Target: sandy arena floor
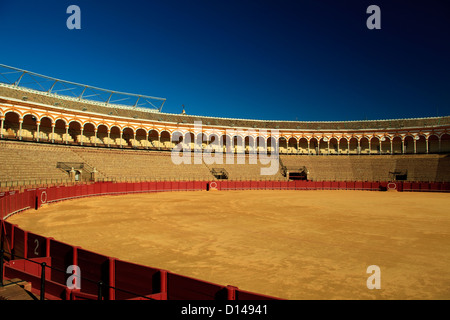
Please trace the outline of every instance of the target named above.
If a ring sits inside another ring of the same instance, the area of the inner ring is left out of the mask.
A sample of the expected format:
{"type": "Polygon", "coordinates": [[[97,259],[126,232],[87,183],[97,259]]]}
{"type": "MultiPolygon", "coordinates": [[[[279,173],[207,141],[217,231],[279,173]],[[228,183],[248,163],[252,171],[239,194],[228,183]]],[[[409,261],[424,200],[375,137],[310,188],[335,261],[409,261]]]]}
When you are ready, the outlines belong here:
{"type": "Polygon", "coordinates": [[[436,193],[412,193],[353,191],[266,191],[174,192],[88,198],[48,205],[37,211],[33,210],[13,216],[7,220],[27,230],[93,251],[128,261],[165,269],[177,273],[224,285],[230,284],[242,289],[289,299],[450,299],[450,194],[436,193]],[[366,283],[369,275],[366,268],[371,265],[378,265],[381,271],[381,289],[368,290],[366,283]]]}

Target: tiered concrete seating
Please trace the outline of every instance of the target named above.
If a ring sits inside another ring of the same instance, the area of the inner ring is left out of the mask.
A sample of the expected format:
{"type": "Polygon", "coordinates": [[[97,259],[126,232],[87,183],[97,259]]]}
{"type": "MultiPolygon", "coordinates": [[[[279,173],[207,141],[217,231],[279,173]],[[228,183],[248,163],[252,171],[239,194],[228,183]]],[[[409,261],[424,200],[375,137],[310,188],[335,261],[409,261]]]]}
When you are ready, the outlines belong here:
{"type": "Polygon", "coordinates": [[[237,155],[228,155],[230,158],[229,163],[227,163],[227,155],[223,154],[217,155],[218,159],[222,158],[222,164],[218,163],[208,164],[209,169],[217,169],[222,168],[227,171],[229,180],[275,180],[277,181],[286,179],[281,173],[279,169],[279,163],[277,158],[276,163],[277,169],[274,175],[266,175],[262,174],[262,168],[269,168],[271,164],[263,164],[260,159],[261,158],[255,156],[256,161],[252,162],[251,160],[251,155],[243,155],[245,154],[237,155]]]}
{"type": "Polygon", "coordinates": [[[308,179],[316,181],[387,181],[394,179],[390,172],[407,172],[407,181],[445,181],[450,178],[450,159],[443,155],[398,155],[394,156],[388,155],[364,156],[310,156],[280,155],[282,162],[286,167],[300,167],[305,166],[308,171],[308,179]]]}
{"type": "Polygon", "coordinates": [[[71,151],[69,147],[40,144],[25,142],[20,142],[2,141],[0,145],[1,150],[0,155],[0,181],[22,181],[51,182],[54,180],[67,180],[69,175],[56,167],[57,162],[82,162],[79,156],[71,151]]]}

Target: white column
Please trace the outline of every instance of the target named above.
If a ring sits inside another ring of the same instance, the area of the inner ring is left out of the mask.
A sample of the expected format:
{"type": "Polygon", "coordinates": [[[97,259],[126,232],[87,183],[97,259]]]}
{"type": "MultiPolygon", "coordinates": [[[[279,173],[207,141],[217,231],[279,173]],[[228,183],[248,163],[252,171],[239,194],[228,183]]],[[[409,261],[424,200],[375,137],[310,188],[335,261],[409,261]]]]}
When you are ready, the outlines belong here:
{"type": "Polygon", "coordinates": [[[328,140],[327,143],[327,155],[331,154],[330,153],[330,140],[328,140]]]}
{"type": "Polygon", "coordinates": [[[84,129],[82,128],[81,127],[80,140],[82,146],[83,144],[83,133],[84,129]]]}
{"type": "Polygon", "coordinates": [[[38,120],[36,121],[37,129],[37,142],[39,142],[40,134],[40,121],[38,120]]]}
{"type": "Polygon", "coordinates": [[[19,122],[19,140],[22,140],[22,129],[23,119],[20,119],[19,122]]]}
{"type": "Polygon", "coordinates": [[[94,146],[97,146],[97,127],[95,127],[94,130],[94,137],[95,141],[94,139],[95,143],[94,141],[94,146]]]}
{"type": "Polygon", "coordinates": [[[0,125],[0,137],[3,138],[3,134],[4,122],[4,116],[1,116],[0,119],[1,124],[0,125]]]}
{"type": "Polygon", "coordinates": [[[146,138],[147,144],[146,142],[145,148],[148,149],[148,133],[146,130],[146,138]]]}
{"type": "Polygon", "coordinates": [[[426,152],[428,155],[429,151],[429,141],[427,136],[426,138],[426,152]]]}
{"type": "Polygon", "coordinates": [[[371,154],[371,139],[368,140],[369,148],[369,154],[371,154]]]}
{"type": "Polygon", "coordinates": [[[123,133],[121,130],[120,135],[120,148],[122,148],[122,141],[123,137],[123,133]]]}
{"type": "Polygon", "coordinates": [[[109,127],[107,131],[108,137],[108,147],[110,147],[110,131],[109,127]]]}
{"type": "Polygon", "coordinates": [[[69,129],[69,125],[66,125],[66,132],[65,139],[65,143],[68,144],[68,139],[69,129]]]}
{"type": "Polygon", "coordinates": [[[52,137],[51,142],[54,143],[54,133],[55,125],[56,124],[52,123],[52,137]]]}
{"type": "Polygon", "coordinates": [[[402,154],[404,154],[404,140],[402,137],[402,154]]]}
{"type": "Polygon", "coordinates": [[[393,153],[393,139],[390,139],[390,150],[391,148],[390,152],[392,156],[393,153]]]}
{"type": "Polygon", "coordinates": [[[414,137],[414,154],[418,153],[416,151],[416,147],[417,141],[414,137]]]}
{"type": "Polygon", "coordinates": [[[310,154],[310,140],[307,140],[308,144],[307,142],[308,154],[309,156],[310,154]]]}
{"type": "Polygon", "coordinates": [[[358,151],[359,156],[361,154],[360,141],[359,139],[358,142],[358,147],[357,145],[358,151]]]}

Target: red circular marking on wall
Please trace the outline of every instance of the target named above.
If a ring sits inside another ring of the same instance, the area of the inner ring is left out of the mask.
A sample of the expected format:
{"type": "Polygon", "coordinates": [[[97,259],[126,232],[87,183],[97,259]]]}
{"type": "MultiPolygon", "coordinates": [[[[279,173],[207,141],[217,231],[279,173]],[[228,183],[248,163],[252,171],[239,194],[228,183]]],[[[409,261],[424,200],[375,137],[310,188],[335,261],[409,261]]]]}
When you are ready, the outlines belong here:
{"type": "Polygon", "coordinates": [[[392,183],[388,183],[387,188],[390,189],[397,189],[397,185],[398,184],[394,183],[390,182],[392,183]]]}
{"type": "Polygon", "coordinates": [[[46,203],[47,199],[47,195],[46,191],[43,191],[41,194],[41,203],[46,203]]]}

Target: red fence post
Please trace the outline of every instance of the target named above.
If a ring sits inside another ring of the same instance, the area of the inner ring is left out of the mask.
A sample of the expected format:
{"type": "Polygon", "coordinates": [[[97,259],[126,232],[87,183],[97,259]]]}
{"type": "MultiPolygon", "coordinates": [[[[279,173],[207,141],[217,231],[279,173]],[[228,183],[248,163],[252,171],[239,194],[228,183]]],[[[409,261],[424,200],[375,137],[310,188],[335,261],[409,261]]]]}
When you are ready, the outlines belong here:
{"type": "Polygon", "coordinates": [[[109,300],[115,300],[115,288],[114,290],[115,284],[115,259],[110,257],[109,258],[109,300]]]}

